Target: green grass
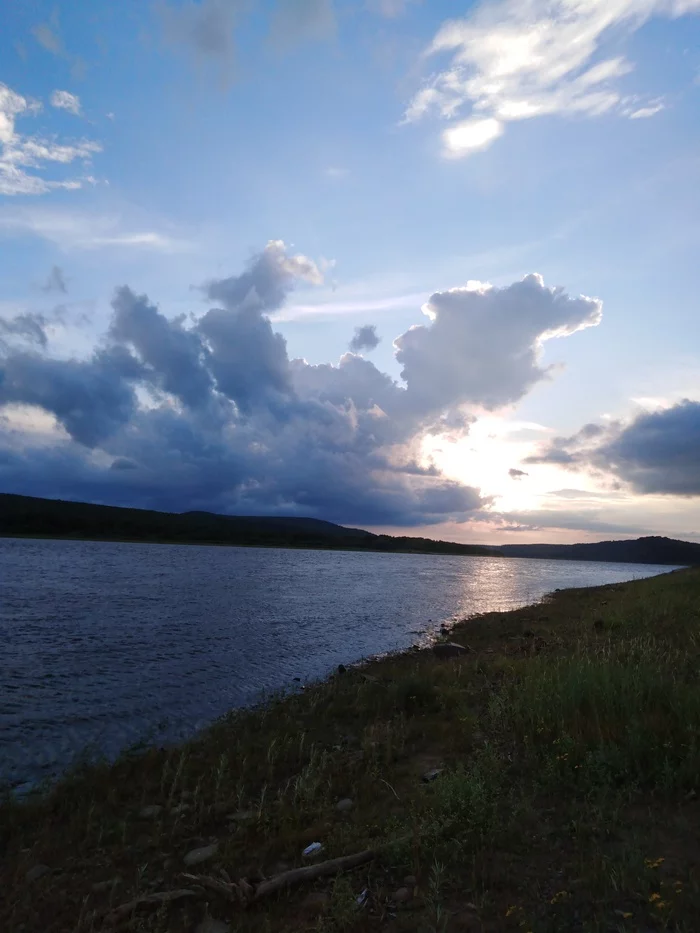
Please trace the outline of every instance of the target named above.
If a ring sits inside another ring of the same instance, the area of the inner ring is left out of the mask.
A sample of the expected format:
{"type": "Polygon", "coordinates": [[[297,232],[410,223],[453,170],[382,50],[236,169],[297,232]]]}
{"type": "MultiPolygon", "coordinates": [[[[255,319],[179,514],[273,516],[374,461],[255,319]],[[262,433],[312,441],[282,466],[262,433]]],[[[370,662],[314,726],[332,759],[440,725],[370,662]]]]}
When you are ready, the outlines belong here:
{"type": "Polygon", "coordinates": [[[376,661],[291,696],[274,698],[258,709],[234,712],[180,748],[132,750],[113,764],[86,765],[32,799],[18,802],[8,796],[0,808],[0,930],[21,933],[102,933],[106,911],[141,894],[180,887],[184,853],[216,839],[219,852],[201,871],[253,879],[302,864],[301,850],[320,840],[329,859],[375,846],[379,857],[370,865],[281,894],[245,910],[210,893],[193,901],[135,912],[119,928],[147,933],[186,933],[208,914],[229,923],[232,931],[417,931],[586,931],[645,930],[695,931],[700,910],[700,745],[700,571],[692,570],[594,590],[565,591],[534,607],[469,620],[449,637],[474,649],[457,661],[438,661],[430,651],[413,651],[376,661]],[[311,911],[305,900],[310,892],[327,894],[324,911],[311,911]],[[25,875],[37,863],[51,871],[30,884],[25,875]],[[334,805],[344,796],[353,799],[352,811],[339,814],[334,805]],[[408,899],[397,903],[394,894],[413,876],[408,899]],[[157,816],[141,816],[143,806],[160,805],[157,816]],[[436,767],[442,773],[425,784],[420,776],[436,767]]]}

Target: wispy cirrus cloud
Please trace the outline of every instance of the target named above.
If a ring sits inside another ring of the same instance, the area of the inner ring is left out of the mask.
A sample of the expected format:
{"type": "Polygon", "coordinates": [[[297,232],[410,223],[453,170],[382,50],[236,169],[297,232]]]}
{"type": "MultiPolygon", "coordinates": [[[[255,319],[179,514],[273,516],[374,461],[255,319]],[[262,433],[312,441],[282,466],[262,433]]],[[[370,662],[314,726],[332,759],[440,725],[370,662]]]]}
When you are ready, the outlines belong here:
{"type": "Polygon", "coordinates": [[[191,249],[192,245],[187,239],[158,230],[134,228],[119,214],[98,214],[32,205],[21,207],[8,206],[0,208],[0,235],[29,235],[45,239],[66,250],[77,249],[87,250],[108,247],[118,247],[151,250],[162,253],[181,253],[191,249]]]}
{"type": "Polygon", "coordinates": [[[618,85],[619,79],[633,71],[634,65],[612,45],[622,32],[630,34],[654,16],[676,17],[700,11],[700,0],[504,0],[487,0],[464,18],[445,21],[426,51],[426,58],[446,53],[452,56],[446,67],[433,75],[411,101],[405,113],[405,122],[417,121],[432,112],[453,122],[443,133],[444,154],[456,158],[483,149],[501,136],[509,122],[556,114],[594,117],[613,112],[631,119],[649,118],[664,108],[661,98],[645,103],[624,95],[618,85]]]}

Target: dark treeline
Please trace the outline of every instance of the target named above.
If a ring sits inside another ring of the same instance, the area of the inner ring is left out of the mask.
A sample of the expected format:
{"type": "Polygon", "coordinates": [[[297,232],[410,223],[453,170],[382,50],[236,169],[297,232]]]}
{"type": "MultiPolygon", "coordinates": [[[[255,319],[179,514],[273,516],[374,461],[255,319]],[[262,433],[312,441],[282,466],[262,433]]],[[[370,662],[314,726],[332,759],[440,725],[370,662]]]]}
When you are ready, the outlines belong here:
{"type": "Polygon", "coordinates": [[[227,516],[204,512],[172,513],[12,495],[0,493],[0,536],[12,536],[135,541],[141,542],[311,548],[488,556],[607,561],[687,565],[700,563],[700,545],[661,537],[649,537],[632,540],[570,545],[548,545],[544,544],[491,546],[469,545],[417,537],[380,535],[316,519],[275,517],[227,516]]]}

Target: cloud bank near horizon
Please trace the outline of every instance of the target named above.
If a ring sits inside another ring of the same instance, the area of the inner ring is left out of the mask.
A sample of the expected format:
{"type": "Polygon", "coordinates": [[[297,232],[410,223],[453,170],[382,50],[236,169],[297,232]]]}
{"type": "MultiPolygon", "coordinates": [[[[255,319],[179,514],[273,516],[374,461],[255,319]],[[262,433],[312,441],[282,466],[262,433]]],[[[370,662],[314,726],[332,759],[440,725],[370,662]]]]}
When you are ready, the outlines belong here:
{"type": "Polygon", "coordinates": [[[680,403],[657,411],[640,413],[628,423],[617,421],[605,426],[594,423],[585,424],[574,436],[556,438],[527,460],[530,464],[553,464],[576,470],[589,470],[613,476],[630,486],[634,492],[644,495],[700,496],[700,402],[684,398],[680,403]]]}
{"type": "MultiPolygon", "coordinates": [[[[445,477],[421,456],[422,439],[445,428],[466,434],[477,413],[517,402],[536,384],[552,375],[540,360],[542,343],[600,323],[602,302],[546,286],[535,273],[502,289],[477,283],[434,293],[422,309],[427,321],[399,335],[393,343],[402,378],[397,382],[354,351],[345,353],[338,362],[316,365],[289,357],[284,337],[273,328],[274,317],[296,287],[320,285],[324,277],[318,264],[277,240],[269,242],[240,274],[205,282],[199,289],[210,307],[202,314],[169,318],[149,298],[124,285],[115,290],[109,327],[86,359],[67,359],[51,354],[51,321],[30,311],[0,320],[0,485],[7,491],[171,510],[206,509],[227,513],[307,515],[343,522],[406,527],[471,519],[491,503],[477,489],[445,477]]],[[[377,338],[370,327],[362,335],[367,347],[377,338]]]]}

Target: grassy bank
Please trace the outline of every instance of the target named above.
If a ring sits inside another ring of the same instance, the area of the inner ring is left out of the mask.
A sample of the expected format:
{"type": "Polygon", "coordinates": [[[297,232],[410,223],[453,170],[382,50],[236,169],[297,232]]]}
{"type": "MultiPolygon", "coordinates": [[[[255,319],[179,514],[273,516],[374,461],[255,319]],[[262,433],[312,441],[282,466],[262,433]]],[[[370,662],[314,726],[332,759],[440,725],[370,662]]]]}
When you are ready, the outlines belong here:
{"type": "Polygon", "coordinates": [[[620,585],[558,593],[543,604],[509,613],[487,615],[457,627],[450,637],[470,650],[453,659],[438,659],[432,651],[413,651],[335,675],[330,681],[257,710],[236,712],[181,748],[125,755],[120,761],[73,774],[41,799],[1,806],[0,930],[14,933],[118,930],[185,933],[210,917],[229,924],[230,931],[500,931],[696,931],[700,914],[700,642],[700,569],[620,585]],[[376,857],[356,868],[299,884],[244,907],[228,882],[246,878],[252,894],[263,877],[367,849],[376,857]],[[114,909],[145,895],[185,889],[180,901],[141,903],[115,920],[114,909]],[[219,891],[182,877],[183,872],[204,875],[221,885],[219,891]],[[315,862],[302,858],[302,849],[316,840],[324,845],[315,862]],[[188,868],[184,857],[200,848],[201,863],[188,868]]]}

